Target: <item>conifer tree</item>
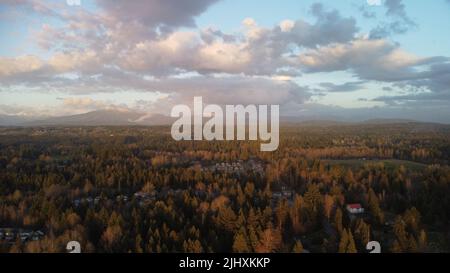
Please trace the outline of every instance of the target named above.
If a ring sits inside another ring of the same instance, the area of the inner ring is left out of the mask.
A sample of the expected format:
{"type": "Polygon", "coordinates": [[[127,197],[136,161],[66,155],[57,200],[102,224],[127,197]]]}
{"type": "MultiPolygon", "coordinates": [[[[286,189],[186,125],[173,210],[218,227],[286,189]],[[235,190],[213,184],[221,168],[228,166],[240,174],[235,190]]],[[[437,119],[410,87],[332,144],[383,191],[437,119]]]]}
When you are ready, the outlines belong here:
{"type": "Polygon", "coordinates": [[[368,201],[369,205],[370,212],[371,212],[375,219],[378,224],[384,224],[384,215],[380,207],[378,198],[372,188],[370,188],[369,191],[368,201]]]}
{"type": "Polygon", "coordinates": [[[251,252],[250,249],[248,242],[247,237],[245,230],[246,229],[242,227],[235,235],[234,238],[233,247],[232,245],[233,252],[240,253],[247,253],[251,252]]]}
{"type": "Polygon", "coordinates": [[[293,253],[303,253],[304,249],[302,244],[300,240],[296,240],[296,241],[292,250],[293,253]]]}
{"type": "Polygon", "coordinates": [[[342,218],[342,210],[339,208],[337,208],[335,215],[335,219],[334,224],[336,229],[338,233],[342,233],[343,229],[342,218]]]}

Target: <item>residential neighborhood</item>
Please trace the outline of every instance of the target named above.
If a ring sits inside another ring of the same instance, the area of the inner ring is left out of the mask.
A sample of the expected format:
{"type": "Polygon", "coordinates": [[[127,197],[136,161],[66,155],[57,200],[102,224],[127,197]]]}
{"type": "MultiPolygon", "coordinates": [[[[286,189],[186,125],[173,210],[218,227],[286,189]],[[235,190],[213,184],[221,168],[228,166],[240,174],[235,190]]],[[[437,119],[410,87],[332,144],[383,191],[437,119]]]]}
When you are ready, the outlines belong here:
{"type": "Polygon", "coordinates": [[[0,244],[5,243],[14,243],[19,239],[22,243],[30,241],[37,241],[42,239],[45,235],[41,230],[32,230],[13,228],[0,228],[0,244]]]}

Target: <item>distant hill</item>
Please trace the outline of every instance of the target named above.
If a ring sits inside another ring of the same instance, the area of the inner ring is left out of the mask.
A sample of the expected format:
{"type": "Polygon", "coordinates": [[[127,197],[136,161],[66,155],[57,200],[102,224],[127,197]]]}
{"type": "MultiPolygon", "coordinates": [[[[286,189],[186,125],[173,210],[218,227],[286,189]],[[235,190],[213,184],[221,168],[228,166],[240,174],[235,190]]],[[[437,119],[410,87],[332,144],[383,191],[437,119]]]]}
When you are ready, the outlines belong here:
{"type": "Polygon", "coordinates": [[[19,120],[15,123],[11,123],[4,126],[15,125],[28,127],[37,126],[131,126],[135,125],[146,126],[155,126],[168,125],[172,123],[173,119],[167,116],[156,114],[148,114],[139,112],[124,110],[99,110],[82,114],[66,116],[46,118],[47,119],[39,119],[31,121],[21,121],[19,120]]]}
{"type": "Polygon", "coordinates": [[[0,126],[15,126],[26,122],[30,120],[29,118],[21,116],[13,115],[1,115],[0,113],[0,126]]]}
{"type": "Polygon", "coordinates": [[[303,126],[315,126],[322,127],[337,126],[349,124],[352,124],[348,122],[329,120],[295,120],[295,118],[285,118],[281,117],[280,119],[280,123],[283,124],[290,125],[288,124],[303,126]]]}
{"type": "Polygon", "coordinates": [[[325,127],[330,126],[353,125],[381,125],[413,123],[419,124],[424,122],[414,120],[404,119],[372,119],[361,121],[351,121],[345,120],[345,121],[337,119],[322,119],[320,118],[308,119],[297,117],[281,117],[279,122],[286,124],[294,124],[304,126],[316,126],[325,127]]]}
{"type": "Polygon", "coordinates": [[[171,125],[176,119],[169,116],[164,115],[160,114],[146,114],[148,115],[141,116],[139,119],[135,120],[135,123],[146,126],[158,126],[171,125]]]}
{"type": "Polygon", "coordinates": [[[420,122],[415,120],[403,119],[371,119],[362,122],[360,123],[367,124],[393,124],[410,123],[422,123],[420,122]]]}
{"type": "Polygon", "coordinates": [[[59,125],[72,126],[94,126],[101,125],[108,126],[131,125],[133,124],[133,120],[135,120],[144,115],[139,113],[129,111],[107,110],[98,110],[100,111],[95,111],[77,115],[66,116],[58,117],[54,117],[42,120],[38,120],[24,123],[22,126],[55,126],[59,125]]]}
{"type": "MultiPolygon", "coordinates": [[[[34,118],[18,116],[4,115],[0,115],[0,126],[22,126],[26,127],[41,126],[131,126],[135,125],[142,126],[158,126],[171,125],[176,119],[169,116],[158,114],[150,114],[141,112],[126,110],[109,109],[105,110],[101,110],[75,115],[55,117],[45,118],[34,118]]],[[[364,121],[342,121],[331,119],[327,119],[313,118],[309,120],[304,117],[282,116],[279,123],[286,125],[312,126],[325,127],[351,125],[381,125],[413,123],[417,125],[434,124],[405,119],[372,119],[364,121]]],[[[203,119],[206,122],[208,118],[203,119]]]]}

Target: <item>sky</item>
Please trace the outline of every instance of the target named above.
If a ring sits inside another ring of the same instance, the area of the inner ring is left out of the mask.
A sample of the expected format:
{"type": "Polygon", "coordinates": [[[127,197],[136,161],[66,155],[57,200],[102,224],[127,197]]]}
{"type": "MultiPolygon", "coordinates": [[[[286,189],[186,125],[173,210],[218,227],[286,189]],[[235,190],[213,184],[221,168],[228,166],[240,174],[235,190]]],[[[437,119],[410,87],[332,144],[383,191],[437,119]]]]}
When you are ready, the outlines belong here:
{"type": "Polygon", "coordinates": [[[205,104],[278,104],[282,115],[311,119],[361,120],[383,118],[395,118],[446,123],[450,123],[450,7],[450,0],[345,0],[331,1],[297,0],[137,0],[133,1],[99,0],[0,0],[0,115],[36,117],[69,115],[104,109],[168,114],[175,104],[192,104],[194,96],[202,96],[205,104]]]}

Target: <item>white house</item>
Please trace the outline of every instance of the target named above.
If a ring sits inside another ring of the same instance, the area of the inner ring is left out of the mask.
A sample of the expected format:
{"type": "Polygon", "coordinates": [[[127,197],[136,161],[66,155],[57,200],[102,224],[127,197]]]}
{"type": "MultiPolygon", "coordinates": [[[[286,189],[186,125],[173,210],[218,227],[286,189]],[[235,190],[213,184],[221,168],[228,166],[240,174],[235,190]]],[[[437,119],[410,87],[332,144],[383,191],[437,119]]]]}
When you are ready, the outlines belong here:
{"type": "Polygon", "coordinates": [[[348,204],[347,207],[346,206],[348,212],[352,214],[359,214],[364,213],[364,208],[360,205],[362,204],[348,204]]]}

